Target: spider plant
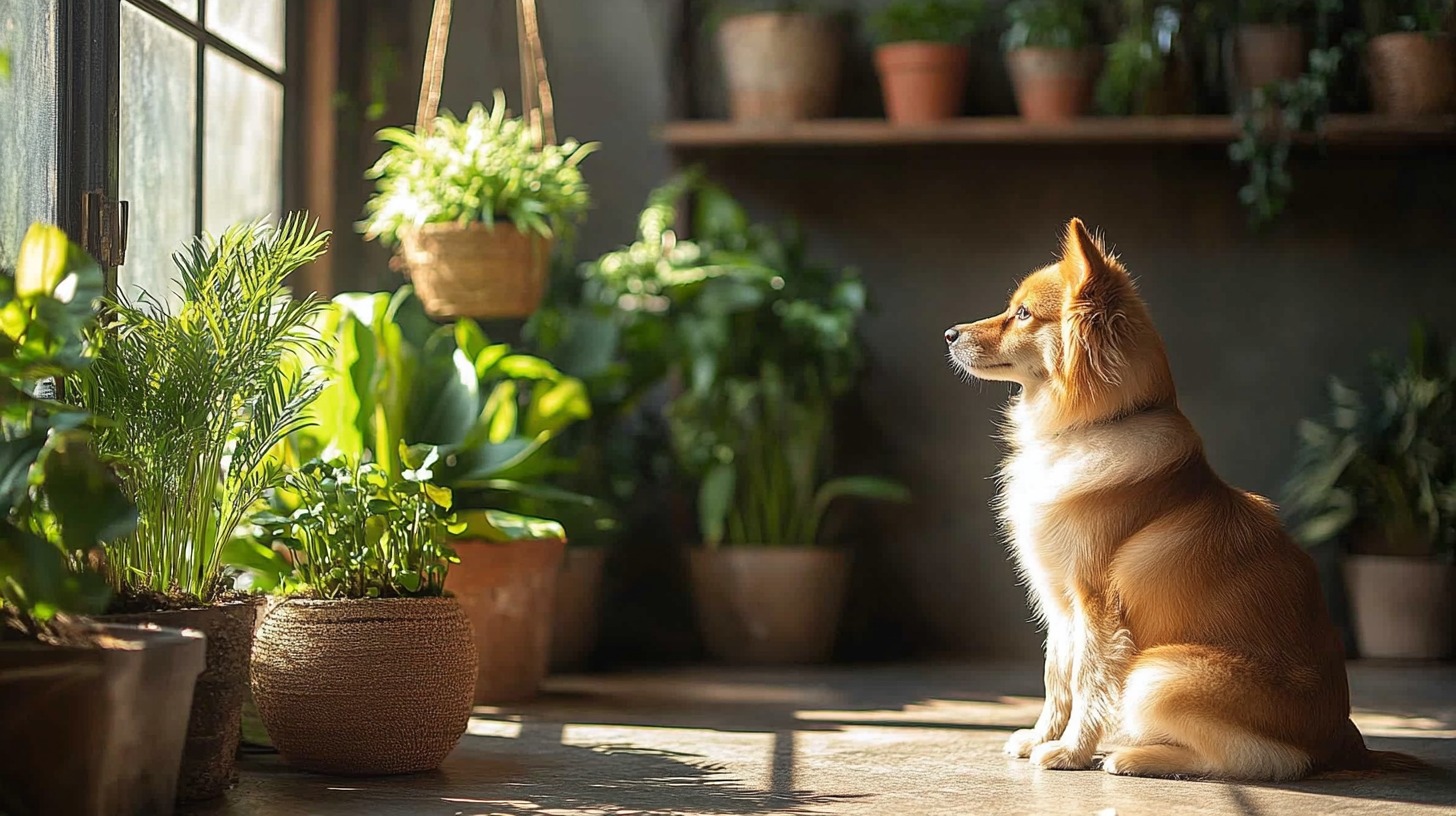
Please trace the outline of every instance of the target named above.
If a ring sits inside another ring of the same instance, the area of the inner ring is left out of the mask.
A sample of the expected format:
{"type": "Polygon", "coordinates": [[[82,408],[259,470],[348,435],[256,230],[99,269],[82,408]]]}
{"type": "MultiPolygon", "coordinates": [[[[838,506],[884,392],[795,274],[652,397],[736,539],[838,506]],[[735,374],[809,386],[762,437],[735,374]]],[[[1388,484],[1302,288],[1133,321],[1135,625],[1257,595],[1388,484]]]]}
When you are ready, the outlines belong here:
{"type": "Polygon", "coordinates": [[[181,303],[173,305],[143,293],[134,300],[125,295],[107,301],[109,324],[94,335],[96,362],[72,380],[84,408],[112,419],[96,433],[98,448],[118,469],[125,489],[140,511],[136,533],[109,545],[106,552],[113,587],[124,594],[176,596],[204,604],[214,600],[220,588],[220,552],[248,511],[284,474],[272,450],[304,421],[304,410],[321,389],[315,377],[298,362],[300,353],[315,351],[320,340],[309,324],[323,304],[312,298],[293,300],[283,283],[288,274],[323,254],[328,239],[299,215],[272,226],[261,223],[231,227],[218,238],[200,238],[174,257],[182,289],[181,303]]]}

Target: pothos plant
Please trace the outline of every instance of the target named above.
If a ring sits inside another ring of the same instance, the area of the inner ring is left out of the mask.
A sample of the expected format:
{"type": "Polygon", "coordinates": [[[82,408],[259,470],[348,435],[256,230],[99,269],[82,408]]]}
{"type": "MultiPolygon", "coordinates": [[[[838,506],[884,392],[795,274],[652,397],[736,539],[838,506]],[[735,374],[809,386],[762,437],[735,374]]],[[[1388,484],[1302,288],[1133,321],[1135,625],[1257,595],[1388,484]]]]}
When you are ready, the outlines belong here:
{"type": "Polygon", "coordinates": [[[459,563],[447,537],[466,528],[452,513],[452,491],[432,483],[434,465],[439,461],[439,450],[425,445],[401,450],[400,457],[409,465],[397,480],[391,480],[381,466],[338,458],[330,461],[312,460],[288,475],[274,492],[275,506],[251,517],[261,542],[274,557],[262,556],[252,565],[255,588],[328,600],[442,596],[449,563],[459,563]],[[279,513],[284,504],[295,507],[291,512],[279,513]]]}

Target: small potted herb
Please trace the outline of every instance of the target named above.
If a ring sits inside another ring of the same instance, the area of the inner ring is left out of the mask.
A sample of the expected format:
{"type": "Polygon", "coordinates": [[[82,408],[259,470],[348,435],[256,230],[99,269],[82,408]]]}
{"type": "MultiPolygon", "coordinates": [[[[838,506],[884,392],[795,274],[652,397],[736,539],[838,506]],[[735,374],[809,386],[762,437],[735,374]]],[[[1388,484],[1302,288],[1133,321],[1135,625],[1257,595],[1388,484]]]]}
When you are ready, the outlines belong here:
{"type": "Polygon", "coordinates": [[[540,124],[508,115],[503,93],[497,90],[491,110],[475,103],[463,121],[448,112],[440,114],[426,134],[399,127],[381,130],[377,138],[391,145],[366,175],[376,180],[377,190],[367,203],[367,217],[362,225],[365,236],[398,247],[399,258],[429,312],[438,317],[525,317],[535,311],[543,295],[553,241],[569,231],[590,206],[590,192],[578,166],[597,146],[567,139],[561,146],[542,142],[540,124]]]}
{"type": "Polygon", "coordinates": [[[204,664],[205,644],[199,633],[151,627],[88,624],[81,616],[102,611],[110,597],[106,581],[88,563],[103,543],[125,535],[136,525],[136,510],[91,445],[95,419],[73,407],[35,394],[39,382],[73,375],[91,365],[83,334],[93,328],[104,277],[96,264],[57,227],[36,223],[25,235],[14,274],[0,275],[0,410],[0,456],[6,464],[0,484],[0,744],[10,749],[0,767],[0,812],[121,816],[139,813],[166,815],[173,812],[193,690],[204,664]]]}
{"type": "Polygon", "coordinates": [[[874,52],[889,121],[899,124],[921,124],[959,116],[963,105],[969,59],[968,39],[975,33],[983,13],[982,0],[897,0],[871,18],[871,28],[879,44],[874,52]]]}
{"type": "Polygon", "coordinates": [[[104,558],[114,593],[106,621],[194,628],[207,635],[208,668],[197,682],[180,790],[184,801],[219,797],[234,781],[250,650],[260,599],[234,594],[224,579],[223,548],[254,505],[280,476],[272,450],[299,422],[319,388],[308,372],[300,372],[300,353],[319,342],[309,323],[322,304],[311,298],[293,300],[284,284],[289,273],[323,254],[328,240],[299,215],[276,225],[241,225],[229,229],[216,239],[199,239],[176,257],[183,287],[180,302],[120,295],[106,301],[107,325],[93,334],[94,364],[71,376],[68,391],[84,408],[108,420],[94,433],[98,452],[116,467],[123,489],[140,513],[135,531],[106,544],[104,558]]]}
{"type": "Polygon", "coordinates": [[[1295,471],[1287,485],[1284,505],[1296,521],[1294,533],[1303,543],[1313,546],[1335,541],[1345,551],[1344,568],[1359,653],[1363,657],[1437,659],[1456,654],[1456,482],[1456,353],[1417,325],[1405,360],[1398,362],[1379,356],[1374,361],[1374,378],[1367,388],[1352,388],[1334,378],[1330,383],[1331,410],[1328,422],[1305,420],[1299,426],[1300,445],[1295,471]]]}
{"type": "Polygon", "coordinates": [[[828,117],[833,114],[840,79],[843,43],[839,22],[833,17],[808,10],[806,0],[719,0],[714,13],[731,118],[745,122],[787,122],[828,117]]]}
{"type": "Polygon", "coordinates": [[[430,482],[440,452],[430,446],[401,452],[409,466],[398,481],[391,481],[379,465],[315,460],[287,476],[279,492],[298,508],[286,515],[268,511],[252,517],[264,540],[282,546],[291,567],[279,575],[276,590],[287,598],[271,607],[259,629],[252,659],[252,689],[257,708],[275,747],[287,763],[314,772],[359,775],[411,773],[436,769],[463,735],[470,716],[477,661],[470,623],[459,604],[445,593],[446,575],[455,557],[446,540],[454,523],[451,492],[430,482]]]}
{"type": "Polygon", "coordinates": [[[1241,17],[1234,33],[1235,65],[1238,87],[1245,93],[1277,83],[1296,80],[1304,71],[1308,49],[1299,17],[1310,7],[1310,0],[1245,0],[1240,6],[1241,17]]]}
{"type": "Polygon", "coordinates": [[[1095,46],[1085,0],[1009,0],[1005,10],[1009,25],[1004,38],[1007,65],[1021,116],[1029,121],[1048,122],[1066,121],[1085,114],[1090,107],[1100,56],[1095,46]]]}
{"type": "Polygon", "coordinates": [[[1366,24],[1370,34],[1366,55],[1373,104],[1376,112],[1396,116],[1440,115],[1456,112],[1456,38],[1449,29],[1453,8],[1452,0],[1367,0],[1364,4],[1366,24]]]}

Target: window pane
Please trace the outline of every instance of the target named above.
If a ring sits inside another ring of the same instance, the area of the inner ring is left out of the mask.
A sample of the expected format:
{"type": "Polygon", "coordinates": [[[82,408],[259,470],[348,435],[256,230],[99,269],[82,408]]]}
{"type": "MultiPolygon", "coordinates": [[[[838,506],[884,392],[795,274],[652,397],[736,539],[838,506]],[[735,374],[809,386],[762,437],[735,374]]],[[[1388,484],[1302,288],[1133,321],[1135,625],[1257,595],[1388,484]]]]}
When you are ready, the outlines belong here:
{"type": "Polygon", "coordinates": [[[206,0],[206,22],[209,29],[268,67],[281,71],[284,67],[285,0],[206,0]]]}
{"type": "Polygon", "coordinates": [[[217,234],[233,223],[280,215],[281,197],[282,86],[209,48],[205,56],[205,102],[203,224],[205,231],[217,234]]]}
{"type": "Polygon", "coordinates": [[[171,6],[189,19],[196,20],[198,9],[198,0],[163,0],[167,5],[171,6]]]}
{"type": "Polygon", "coordinates": [[[142,288],[156,296],[175,292],[175,273],[170,256],[195,234],[196,181],[194,171],[196,104],[196,45],[192,40],[125,2],[121,10],[119,196],[131,203],[127,258],[119,273],[120,283],[129,295],[142,288]]]}
{"type": "Polygon", "coordinates": [[[26,229],[33,220],[53,221],[56,217],[57,159],[57,82],[55,45],[57,0],[0,0],[0,51],[6,52],[10,68],[9,80],[0,75],[0,266],[10,266],[26,229]]]}

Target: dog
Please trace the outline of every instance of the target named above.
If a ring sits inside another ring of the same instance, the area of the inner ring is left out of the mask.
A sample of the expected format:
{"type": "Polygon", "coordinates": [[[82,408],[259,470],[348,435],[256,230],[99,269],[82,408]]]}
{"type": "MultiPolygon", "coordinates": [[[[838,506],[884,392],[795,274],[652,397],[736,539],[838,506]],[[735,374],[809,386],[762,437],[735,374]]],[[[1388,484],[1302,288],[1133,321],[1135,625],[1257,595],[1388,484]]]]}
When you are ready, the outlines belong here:
{"type": "Polygon", "coordinates": [[[1118,775],[1284,782],[1325,770],[1416,767],[1419,762],[1403,755],[1370,751],[1352,722],[1342,644],[1327,612],[1311,559],[1285,532],[1270,501],[1227,485],[1211,469],[1196,431],[1180,411],[1165,348],[1128,271],[1077,218],[1066,226],[1062,258],[1024,278],[1003,313],[945,331],[952,364],[971,377],[1021,386],[1007,407],[1006,441],[1010,450],[1001,470],[998,510],[1033,607],[1046,628],[1045,705],[1034,727],[1014,732],[1004,750],[1045,769],[1091,769],[1103,738],[1118,735],[1125,745],[1102,759],[1102,769],[1118,775]]]}

